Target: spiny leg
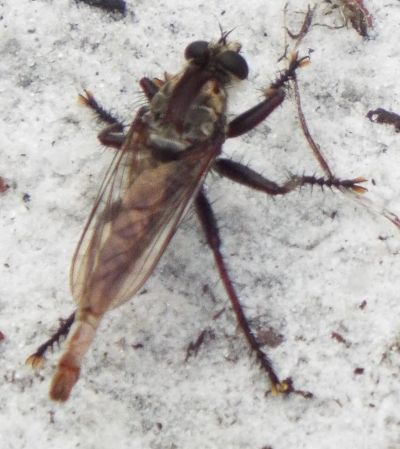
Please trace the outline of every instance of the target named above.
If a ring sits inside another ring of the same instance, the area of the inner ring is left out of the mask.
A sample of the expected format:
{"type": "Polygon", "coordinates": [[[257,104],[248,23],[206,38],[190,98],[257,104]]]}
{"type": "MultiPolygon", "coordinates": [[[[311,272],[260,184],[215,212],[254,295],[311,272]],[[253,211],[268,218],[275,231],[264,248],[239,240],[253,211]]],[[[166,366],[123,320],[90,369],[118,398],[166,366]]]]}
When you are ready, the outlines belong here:
{"type": "Polygon", "coordinates": [[[114,125],[118,124],[121,132],[123,129],[123,124],[115,117],[102,106],[98,102],[90,91],[84,89],[84,94],[79,94],[78,99],[81,104],[88,107],[94,111],[98,119],[103,122],[109,125],[114,125]]]}
{"type": "Polygon", "coordinates": [[[88,107],[95,112],[96,116],[99,120],[108,124],[108,126],[98,134],[98,138],[102,145],[118,149],[120,149],[125,139],[125,135],[123,133],[123,124],[102,106],[99,104],[90,91],[84,90],[84,95],[79,94],[79,102],[88,107]]]}
{"type": "Polygon", "coordinates": [[[59,342],[61,338],[67,336],[73,323],[75,319],[75,310],[66,320],[62,320],[58,329],[51,337],[36,350],[36,352],[27,358],[26,363],[34,368],[39,368],[42,366],[45,354],[49,348],[52,348],[54,344],[59,342]]]}
{"type": "MultiPolygon", "coordinates": [[[[78,98],[81,103],[86,106],[92,109],[96,114],[98,119],[110,125],[114,125],[119,124],[121,132],[123,129],[123,124],[106,109],[97,101],[92,93],[88,90],[84,90],[84,94],[79,94],[78,98]]],[[[155,78],[151,79],[147,77],[143,77],[139,82],[139,84],[143,91],[149,102],[163,85],[165,81],[155,78]]]]}
{"type": "Polygon", "coordinates": [[[347,180],[342,180],[332,177],[326,178],[311,176],[291,176],[288,181],[280,185],[264,177],[255,171],[244,165],[228,159],[221,158],[216,160],[212,168],[222,176],[253,189],[272,195],[283,195],[292,191],[302,186],[307,185],[341,189],[351,190],[358,193],[362,193],[367,190],[358,184],[367,181],[363,178],[358,178],[347,180]]]}
{"type": "MultiPolygon", "coordinates": [[[[228,125],[227,137],[235,137],[248,132],[268,117],[283,101],[285,97],[284,86],[291,81],[293,82],[299,118],[304,133],[318,162],[328,177],[334,177],[318,146],[313,141],[306,124],[304,116],[302,112],[299,92],[296,74],[297,69],[309,63],[309,57],[299,58],[297,52],[290,54],[289,63],[289,67],[281,73],[277,80],[270,85],[265,92],[265,100],[241,114],[230,122],[228,125]]],[[[306,32],[314,10],[308,10],[309,19],[307,16],[303,25],[304,29],[303,31],[306,32]]]]}
{"type": "MultiPolygon", "coordinates": [[[[112,147],[118,149],[120,149],[125,139],[125,135],[123,133],[123,124],[97,101],[92,93],[88,90],[84,90],[84,94],[80,94],[78,98],[81,103],[93,110],[99,120],[108,124],[106,128],[98,134],[99,141],[105,146],[112,147]]],[[[151,100],[165,82],[157,78],[152,79],[145,77],[140,80],[139,83],[145,95],[149,101],[151,100]]]]}
{"type": "MultiPolygon", "coordinates": [[[[203,191],[200,191],[196,199],[196,210],[206,236],[208,244],[212,249],[219,273],[229,297],[238,321],[251,347],[255,351],[257,359],[270,378],[273,394],[280,393],[295,393],[307,398],[312,398],[312,393],[305,391],[294,389],[291,377],[280,382],[274,371],[270,361],[267,356],[261,349],[246,319],[224,263],[223,257],[220,251],[221,242],[215,217],[208,201],[203,191]]],[[[214,163],[213,170],[233,181],[270,195],[284,195],[305,184],[349,190],[361,193],[367,190],[358,183],[365,182],[365,178],[358,178],[350,180],[340,180],[336,178],[317,178],[313,176],[294,176],[281,186],[273,182],[246,166],[228,159],[221,158],[214,163]]]]}
{"type": "Polygon", "coordinates": [[[161,80],[157,78],[151,79],[147,77],[143,77],[139,82],[140,85],[144,93],[149,101],[153,98],[165,82],[165,81],[161,80]]]}
{"type": "Polygon", "coordinates": [[[203,191],[200,191],[195,201],[196,211],[202,226],[208,244],[212,250],[217,268],[220,276],[228,295],[238,322],[251,348],[255,353],[258,361],[264,370],[266,371],[271,382],[271,389],[274,394],[281,393],[288,393],[292,391],[292,387],[290,381],[280,381],[274,370],[268,357],[262,350],[250,327],[230,278],[220,249],[221,243],[217,222],[210,204],[203,191]]]}
{"type": "Polygon", "coordinates": [[[120,124],[115,124],[107,127],[101,131],[97,136],[98,140],[100,141],[102,145],[116,149],[120,149],[125,140],[126,136],[120,131],[120,124]]]}
{"type": "Polygon", "coordinates": [[[285,95],[283,88],[289,81],[295,78],[297,69],[308,63],[309,59],[308,57],[298,58],[298,53],[293,53],[289,61],[289,65],[288,69],[284,70],[275,82],[272,83],[265,91],[265,100],[239,115],[228,124],[227,137],[236,137],[248,132],[259,124],[264,120],[283,102],[285,95]]]}

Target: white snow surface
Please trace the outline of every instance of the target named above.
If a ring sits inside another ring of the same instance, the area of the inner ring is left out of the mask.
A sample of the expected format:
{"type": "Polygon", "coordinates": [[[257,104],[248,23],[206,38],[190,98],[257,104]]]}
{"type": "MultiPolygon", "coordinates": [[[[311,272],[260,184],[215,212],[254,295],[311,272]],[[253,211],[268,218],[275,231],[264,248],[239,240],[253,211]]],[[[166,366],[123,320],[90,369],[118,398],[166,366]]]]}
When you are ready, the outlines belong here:
{"type": "MultiPolygon", "coordinates": [[[[11,187],[0,196],[0,329],[5,337],[0,343],[0,449],[195,449],[349,449],[400,449],[400,229],[336,191],[305,188],[283,197],[272,198],[211,174],[207,178],[207,191],[219,220],[225,257],[249,320],[258,336],[267,329],[281,336],[280,345],[266,349],[280,378],[293,377],[295,387],[313,393],[312,400],[294,394],[287,397],[266,395],[270,385],[251,355],[237,324],[194,213],[184,220],[142,293],[107,315],[82,368],[81,377],[65,405],[48,400],[48,386],[63,345],[48,354],[44,368],[35,373],[23,361],[57,329],[59,318],[68,316],[74,307],[67,279],[74,249],[114,150],[101,147],[95,136],[103,127],[75,99],[83,89],[90,89],[100,102],[128,124],[143,101],[138,82],[142,76],[163,78],[164,72],[176,73],[184,66],[183,50],[191,41],[218,39],[220,25],[242,44],[242,52],[250,67],[249,79],[230,88],[229,118],[262,100],[262,92],[287,64],[278,60],[285,50],[283,9],[286,0],[255,0],[240,3],[226,0],[128,1],[125,18],[72,0],[0,0],[0,174],[11,187]],[[215,336],[206,339],[197,356],[185,362],[186,348],[206,328],[215,336]],[[334,332],[343,337],[342,342],[332,337],[334,332]],[[218,320],[212,317],[225,307],[218,320]]],[[[311,54],[311,64],[298,72],[303,109],[311,131],[338,178],[367,177],[367,198],[400,215],[400,136],[392,126],[370,123],[365,114],[378,106],[400,113],[400,0],[364,0],[375,21],[368,40],[361,38],[351,26],[335,30],[314,25],[299,47],[300,54],[311,54]]],[[[226,141],[223,155],[241,161],[278,183],[286,180],[289,173],[323,175],[301,132],[292,95],[289,91],[286,101],[263,123],[243,137],[226,141]]],[[[286,19],[293,32],[300,28],[308,1],[291,1],[286,19]]],[[[322,24],[341,24],[341,13],[320,2],[314,21],[322,24]]]]}

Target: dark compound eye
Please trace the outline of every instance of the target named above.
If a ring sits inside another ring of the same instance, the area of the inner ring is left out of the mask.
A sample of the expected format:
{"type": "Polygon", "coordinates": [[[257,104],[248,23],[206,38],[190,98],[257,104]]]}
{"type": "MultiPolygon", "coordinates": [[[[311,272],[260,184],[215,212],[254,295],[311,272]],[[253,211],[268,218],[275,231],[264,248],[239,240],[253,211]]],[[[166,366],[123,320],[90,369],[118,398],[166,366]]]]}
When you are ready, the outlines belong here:
{"type": "Polygon", "coordinates": [[[186,47],[185,52],[185,56],[186,60],[193,59],[196,61],[202,61],[206,59],[208,55],[208,42],[204,41],[194,41],[186,47]]]}
{"type": "Polygon", "coordinates": [[[247,78],[249,70],[246,60],[239,54],[234,51],[228,50],[218,55],[218,60],[220,64],[224,69],[232,74],[241,80],[243,80],[247,78]]]}

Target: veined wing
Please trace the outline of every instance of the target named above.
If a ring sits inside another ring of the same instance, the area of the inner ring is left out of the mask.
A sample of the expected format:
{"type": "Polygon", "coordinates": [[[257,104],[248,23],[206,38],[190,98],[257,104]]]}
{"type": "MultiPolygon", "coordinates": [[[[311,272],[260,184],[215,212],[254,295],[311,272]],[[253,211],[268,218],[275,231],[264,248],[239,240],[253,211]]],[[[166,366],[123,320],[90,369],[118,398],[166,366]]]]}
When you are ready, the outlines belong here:
{"type": "Polygon", "coordinates": [[[116,306],[132,297],[145,282],[160,258],[177,227],[196,194],[212,162],[219,153],[221,141],[205,142],[184,151],[177,160],[162,162],[154,159],[150,149],[140,141],[140,133],[135,133],[135,125],[133,124],[126,143],[116,155],[104,180],[95,204],[84,230],[76,251],[71,269],[71,289],[75,300],[81,308],[90,307],[94,313],[103,313],[108,309],[116,306]]]}

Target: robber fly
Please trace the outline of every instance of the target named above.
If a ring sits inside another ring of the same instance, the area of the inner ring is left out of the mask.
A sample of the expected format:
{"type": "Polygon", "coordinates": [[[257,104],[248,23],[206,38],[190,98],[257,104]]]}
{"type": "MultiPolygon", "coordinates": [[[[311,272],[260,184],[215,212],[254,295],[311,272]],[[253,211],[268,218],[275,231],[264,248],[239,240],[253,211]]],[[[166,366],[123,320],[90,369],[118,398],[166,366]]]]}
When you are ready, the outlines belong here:
{"type": "Polygon", "coordinates": [[[248,75],[248,66],[240,51],[240,44],[228,40],[228,33],[223,33],[217,42],[194,41],[185,49],[186,67],[175,76],[166,75],[164,80],[144,78],[139,82],[148,100],[146,106],[140,108],[126,135],[122,134],[123,126],[99,105],[91,93],[87,92],[80,99],[110,125],[98,135],[104,145],[119,148],[107,173],[74,255],[70,276],[71,290],[77,305],[76,311],[63,323],[58,331],[27,360],[34,366],[40,365],[46,350],[63,335],[69,334],[66,345],[50,387],[50,398],[65,402],[78,379],[82,361],[106,312],[120,305],[135,295],[149,277],[188,210],[193,204],[215,258],[215,262],[239,323],[251,348],[270,379],[273,392],[290,392],[291,381],[280,381],[267,356],[261,349],[249,325],[227,271],[220,249],[220,237],[214,214],[203,188],[203,183],[208,172],[212,170],[229,179],[271,195],[285,194],[305,184],[326,186],[362,191],[362,187],[357,184],[364,179],[345,180],[317,178],[313,176],[294,176],[281,186],[263,177],[246,166],[220,157],[222,145],[226,139],[242,135],[256,126],[284,101],[285,94],[284,85],[296,76],[296,70],[308,62],[308,58],[299,58],[296,53],[291,56],[288,67],[265,92],[265,98],[258,104],[229,122],[226,117],[227,101],[227,87],[235,80],[245,80],[248,75]]]}

